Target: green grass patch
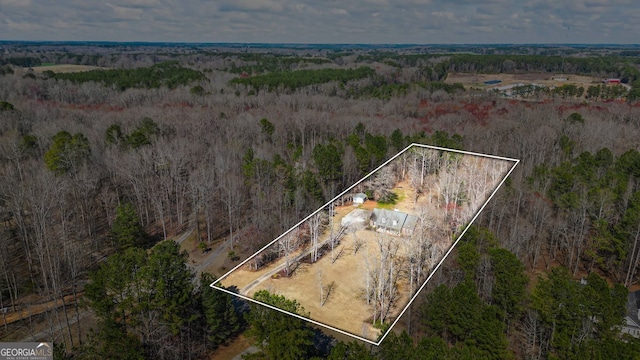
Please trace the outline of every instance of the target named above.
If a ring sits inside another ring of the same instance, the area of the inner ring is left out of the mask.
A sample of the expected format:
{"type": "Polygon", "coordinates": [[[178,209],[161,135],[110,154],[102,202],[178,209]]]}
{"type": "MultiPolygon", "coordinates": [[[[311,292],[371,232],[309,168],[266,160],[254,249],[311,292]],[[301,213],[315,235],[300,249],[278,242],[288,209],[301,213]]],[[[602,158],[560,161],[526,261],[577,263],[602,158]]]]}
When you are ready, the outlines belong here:
{"type": "Polygon", "coordinates": [[[42,63],[39,65],[40,67],[51,66],[58,65],[54,63],[44,62],[46,63],[42,63]]]}
{"type": "Polygon", "coordinates": [[[395,196],[394,198],[393,196],[391,201],[384,201],[378,200],[378,207],[381,208],[389,210],[393,210],[394,209],[396,204],[403,201],[406,197],[404,190],[401,188],[396,188],[391,191],[395,196]]]}

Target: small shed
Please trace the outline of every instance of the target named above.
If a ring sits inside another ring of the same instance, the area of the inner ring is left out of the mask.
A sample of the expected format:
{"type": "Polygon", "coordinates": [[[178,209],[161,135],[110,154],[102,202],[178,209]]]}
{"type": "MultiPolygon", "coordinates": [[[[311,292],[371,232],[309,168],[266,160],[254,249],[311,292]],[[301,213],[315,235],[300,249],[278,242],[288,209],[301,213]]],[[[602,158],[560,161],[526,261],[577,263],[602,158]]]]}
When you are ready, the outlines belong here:
{"type": "Polygon", "coordinates": [[[364,203],[367,199],[367,195],[364,193],[358,193],[353,196],[353,205],[359,205],[364,203]]]}
{"type": "Polygon", "coordinates": [[[640,307],[640,291],[633,292],[629,292],[628,296],[626,316],[625,317],[625,322],[620,329],[621,333],[625,333],[630,335],[636,338],[640,338],[640,315],[639,311],[640,307]]]}

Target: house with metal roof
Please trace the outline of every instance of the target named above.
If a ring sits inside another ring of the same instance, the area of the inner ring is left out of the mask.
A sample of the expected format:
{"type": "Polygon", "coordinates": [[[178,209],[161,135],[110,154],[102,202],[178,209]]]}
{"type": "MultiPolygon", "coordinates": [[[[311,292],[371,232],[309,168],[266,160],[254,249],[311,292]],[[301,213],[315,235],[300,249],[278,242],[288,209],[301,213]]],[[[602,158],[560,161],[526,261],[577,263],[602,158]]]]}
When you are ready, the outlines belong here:
{"type": "Polygon", "coordinates": [[[370,220],[370,225],[378,231],[390,233],[396,235],[410,235],[413,231],[417,223],[417,216],[411,215],[398,211],[394,211],[378,208],[374,208],[370,220]]]}

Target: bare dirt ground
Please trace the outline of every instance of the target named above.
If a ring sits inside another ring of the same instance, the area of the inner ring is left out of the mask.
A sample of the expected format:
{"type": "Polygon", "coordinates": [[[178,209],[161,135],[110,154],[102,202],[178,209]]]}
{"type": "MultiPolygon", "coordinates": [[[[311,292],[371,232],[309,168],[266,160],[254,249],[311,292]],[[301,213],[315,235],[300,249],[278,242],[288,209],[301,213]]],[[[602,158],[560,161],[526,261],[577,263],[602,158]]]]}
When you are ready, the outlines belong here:
{"type": "MultiPolygon", "coordinates": [[[[302,264],[293,274],[290,278],[282,277],[277,279],[269,278],[254,288],[248,295],[252,296],[256,291],[265,289],[272,293],[283,295],[288,298],[297,300],[310,314],[310,318],[317,321],[375,341],[380,331],[376,329],[366,320],[371,317],[371,312],[364,299],[364,282],[366,269],[363,259],[363,254],[369,252],[373,255],[377,253],[377,245],[376,241],[378,233],[368,230],[360,230],[355,233],[356,237],[366,243],[354,254],[354,240],[352,232],[346,235],[339,246],[335,248],[335,254],[342,254],[333,264],[331,253],[326,254],[317,262],[313,264],[302,264]],[[335,282],[324,305],[320,305],[320,287],[318,274],[322,275],[322,283],[325,288],[331,281],[335,282]]],[[[401,296],[397,301],[396,315],[408,301],[408,294],[401,289],[401,296]]]]}
{"type": "Polygon", "coordinates": [[[106,69],[108,68],[85,65],[61,64],[59,65],[38,66],[32,68],[34,72],[39,73],[43,72],[48,70],[57,73],[67,73],[88,71],[92,70],[101,69],[106,69]]]}
{"type": "Polygon", "coordinates": [[[257,271],[253,271],[249,270],[246,264],[228,275],[228,276],[221,280],[221,284],[226,287],[233,286],[238,287],[236,288],[241,289],[252,283],[253,281],[262,276],[270,271],[272,267],[279,266],[285,261],[281,259],[270,266],[266,266],[257,271]]]}
{"type": "Polygon", "coordinates": [[[248,339],[241,334],[232,341],[226,345],[222,345],[217,349],[212,352],[208,357],[208,359],[213,360],[227,360],[240,359],[239,355],[252,346],[248,339]]]}
{"type": "Polygon", "coordinates": [[[484,74],[462,73],[453,73],[448,75],[445,82],[450,83],[462,83],[467,88],[474,88],[491,89],[502,86],[511,85],[519,83],[529,84],[533,83],[550,87],[553,86],[560,86],[568,84],[573,84],[587,88],[590,86],[600,84],[603,79],[594,77],[574,75],[550,74],[545,73],[509,74],[484,74]],[[490,85],[486,85],[482,82],[490,80],[501,80],[501,83],[490,85]],[[567,80],[557,80],[563,78],[567,80]]]}
{"type": "MultiPolygon", "coordinates": [[[[28,303],[29,297],[21,299],[16,311],[8,311],[3,318],[2,324],[9,324],[31,316],[37,315],[44,312],[58,307],[62,307],[63,303],[60,299],[42,303],[33,303],[35,304],[28,303]]],[[[66,305],[71,307],[74,302],[74,298],[73,295],[68,295],[63,298],[66,305]]],[[[83,293],[78,293],[78,299],[80,299],[83,293]]]]}
{"type": "Polygon", "coordinates": [[[68,336],[70,330],[73,340],[73,345],[78,345],[78,340],[80,335],[84,341],[90,328],[95,327],[97,322],[96,318],[92,311],[80,309],[80,324],[76,324],[77,320],[75,310],[73,306],[68,306],[66,310],[70,325],[68,329],[65,316],[63,311],[59,309],[60,313],[56,316],[50,313],[41,313],[14,323],[9,325],[7,334],[0,330],[0,341],[20,342],[29,341],[44,341],[63,342],[60,336],[61,330],[64,332],[64,343],[68,350],[72,350],[72,345],[69,341],[68,336]],[[58,334],[58,338],[51,338],[51,330],[48,318],[54,321],[54,331],[58,334]],[[61,322],[58,324],[58,316],[61,322]],[[81,334],[78,332],[80,327],[81,334]]]}

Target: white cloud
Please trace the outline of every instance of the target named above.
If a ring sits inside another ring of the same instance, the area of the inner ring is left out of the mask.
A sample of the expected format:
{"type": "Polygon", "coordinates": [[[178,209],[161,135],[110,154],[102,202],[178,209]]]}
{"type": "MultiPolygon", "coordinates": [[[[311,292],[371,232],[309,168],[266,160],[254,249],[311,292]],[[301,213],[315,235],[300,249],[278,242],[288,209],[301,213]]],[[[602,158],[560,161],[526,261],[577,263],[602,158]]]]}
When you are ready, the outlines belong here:
{"type": "Polygon", "coordinates": [[[73,0],[39,1],[35,7],[33,0],[0,0],[0,37],[7,39],[38,40],[112,40],[222,42],[273,42],[432,43],[517,42],[579,42],[594,43],[614,40],[623,43],[636,43],[640,27],[640,3],[636,0],[530,0],[521,2],[512,0],[364,0],[339,1],[335,0],[110,0],[104,2],[73,0]],[[602,24],[606,24],[607,38],[604,34],[602,24]]]}
{"type": "Polygon", "coordinates": [[[278,12],[283,10],[283,2],[279,1],[269,0],[232,0],[224,2],[218,7],[222,10],[241,11],[260,12],[258,11],[278,12]]]}
{"type": "Polygon", "coordinates": [[[115,5],[109,3],[104,4],[112,9],[114,15],[117,19],[126,20],[141,20],[144,10],[138,8],[134,8],[115,5]]]}
{"type": "Polygon", "coordinates": [[[33,31],[34,30],[38,30],[37,26],[33,24],[29,23],[21,22],[15,22],[10,19],[6,19],[6,25],[9,30],[15,30],[23,32],[33,31]]]}
{"type": "Polygon", "coordinates": [[[31,0],[0,0],[0,6],[2,7],[6,6],[11,7],[29,7],[33,4],[31,0]]]}

